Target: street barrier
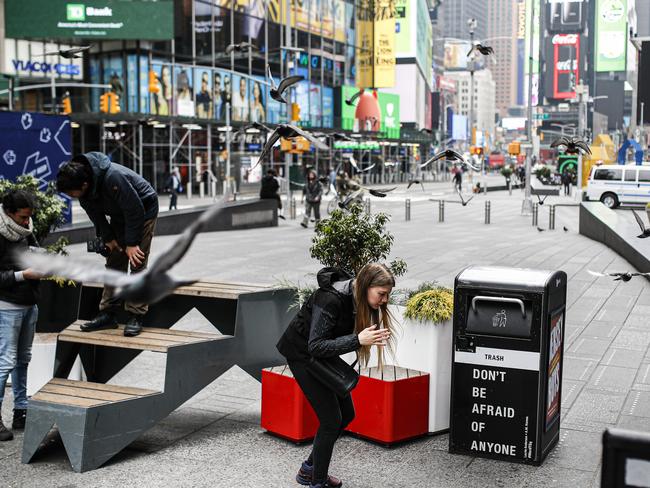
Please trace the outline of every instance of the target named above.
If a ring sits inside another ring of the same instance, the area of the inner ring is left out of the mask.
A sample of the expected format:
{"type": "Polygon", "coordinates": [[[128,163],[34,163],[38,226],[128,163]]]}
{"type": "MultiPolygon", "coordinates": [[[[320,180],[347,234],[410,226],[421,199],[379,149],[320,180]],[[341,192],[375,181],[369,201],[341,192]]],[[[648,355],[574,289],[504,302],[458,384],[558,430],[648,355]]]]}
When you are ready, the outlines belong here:
{"type": "Polygon", "coordinates": [[[534,203],[532,209],[532,226],[537,226],[538,224],[538,219],[539,205],[538,203],[534,203]]]}
{"type": "Polygon", "coordinates": [[[290,202],[290,219],[295,220],[296,218],[296,202],[295,197],[292,197],[291,201],[290,202]]]}
{"type": "Polygon", "coordinates": [[[455,279],[453,323],[454,328],[449,449],[451,453],[540,465],[558,441],[560,428],[561,382],[567,279],[565,272],[497,267],[469,267],[462,271],[455,279]]]}
{"type": "Polygon", "coordinates": [[[549,230],[554,230],[555,228],[555,215],[556,211],[555,209],[555,205],[550,205],[549,208],[549,230]]]}
{"type": "Polygon", "coordinates": [[[444,200],[439,200],[438,203],[438,222],[444,222],[445,216],[445,205],[444,200]]]}
{"type": "Polygon", "coordinates": [[[364,206],[366,213],[370,214],[371,212],[371,201],[369,197],[364,200],[364,206]]]}
{"type": "Polygon", "coordinates": [[[491,218],[491,203],[489,200],[485,202],[485,224],[490,224],[491,218]]]}
{"type": "Polygon", "coordinates": [[[411,219],[411,201],[410,199],[406,199],[405,202],[405,219],[406,221],[410,221],[411,219]]]}

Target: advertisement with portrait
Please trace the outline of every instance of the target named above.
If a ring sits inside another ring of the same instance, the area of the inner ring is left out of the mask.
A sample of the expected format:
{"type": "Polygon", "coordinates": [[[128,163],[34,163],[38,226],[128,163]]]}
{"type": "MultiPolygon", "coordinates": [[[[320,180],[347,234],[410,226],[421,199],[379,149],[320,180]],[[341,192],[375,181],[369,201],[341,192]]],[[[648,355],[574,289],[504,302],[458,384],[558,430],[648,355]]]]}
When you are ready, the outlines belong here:
{"type": "Polygon", "coordinates": [[[212,89],[213,115],[216,120],[225,122],[226,118],[226,111],[227,103],[231,103],[231,82],[229,73],[219,70],[213,70],[212,73],[213,78],[212,89]]]}
{"type": "Polygon", "coordinates": [[[119,97],[119,103],[123,110],[126,111],[125,88],[124,72],[122,58],[121,56],[111,56],[104,59],[103,64],[103,83],[108,84],[112,87],[109,89],[119,97]]]}
{"type": "Polygon", "coordinates": [[[137,55],[127,55],[127,71],[128,75],[127,80],[127,93],[126,100],[127,102],[125,110],[129,112],[138,112],[139,110],[137,85],[138,87],[138,72],[137,55]]]}
{"type": "Polygon", "coordinates": [[[151,63],[151,69],[155,75],[158,91],[150,94],[150,113],[155,115],[168,116],[172,114],[173,88],[172,82],[171,65],[160,61],[155,61],[151,63]]]}
{"type": "Polygon", "coordinates": [[[213,91],[212,86],[213,78],[211,69],[203,67],[203,68],[194,68],[194,82],[195,104],[196,117],[203,119],[212,119],[214,116],[213,91]]]}
{"type": "Polygon", "coordinates": [[[245,122],[249,121],[249,102],[247,78],[234,74],[230,76],[232,81],[231,110],[231,117],[233,122],[245,122]]]}
{"type": "Polygon", "coordinates": [[[176,115],[193,117],[195,114],[194,93],[192,79],[192,67],[176,66],[174,70],[174,95],[175,109],[174,114],[176,115]]]}
{"type": "Polygon", "coordinates": [[[321,86],[316,84],[310,83],[309,86],[309,112],[310,116],[309,118],[311,126],[318,127],[322,125],[322,114],[321,91],[321,86]]]}
{"type": "Polygon", "coordinates": [[[250,99],[249,103],[250,109],[250,122],[267,123],[267,102],[268,98],[264,83],[263,84],[264,78],[258,77],[254,77],[254,79],[249,80],[249,89],[250,99]]]}
{"type": "Polygon", "coordinates": [[[322,87],[322,126],[328,128],[332,128],[334,125],[334,92],[333,88],[327,87],[322,87]]]}
{"type": "Polygon", "coordinates": [[[149,100],[149,90],[148,86],[149,74],[149,59],[145,56],[139,56],[139,76],[140,80],[139,99],[140,113],[150,113],[149,100]]]}

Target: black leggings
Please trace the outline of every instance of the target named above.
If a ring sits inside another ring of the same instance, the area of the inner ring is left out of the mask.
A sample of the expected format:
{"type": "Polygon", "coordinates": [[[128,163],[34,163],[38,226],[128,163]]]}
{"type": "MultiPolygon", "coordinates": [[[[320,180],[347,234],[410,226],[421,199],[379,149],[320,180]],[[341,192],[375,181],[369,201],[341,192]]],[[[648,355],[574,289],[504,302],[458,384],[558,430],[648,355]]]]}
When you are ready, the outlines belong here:
{"type": "Polygon", "coordinates": [[[288,364],[296,380],[318,417],[320,424],[313,443],[312,453],[309,457],[313,459],[313,476],[312,483],[324,483],[327,478],[329,466],[335,442],[343,430],[355,418],[354,406],[350,394],[342,399],[315,378],[307,369],[307,363],[300,361],[289,361],[288,364]]]}

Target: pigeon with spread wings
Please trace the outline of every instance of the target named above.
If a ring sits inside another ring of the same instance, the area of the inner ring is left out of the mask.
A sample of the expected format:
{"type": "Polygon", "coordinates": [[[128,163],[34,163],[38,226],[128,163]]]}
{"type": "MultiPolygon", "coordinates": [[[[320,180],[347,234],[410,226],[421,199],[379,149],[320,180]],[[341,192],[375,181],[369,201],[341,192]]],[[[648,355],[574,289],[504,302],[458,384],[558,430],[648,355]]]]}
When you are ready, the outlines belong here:
{"type": "Polygon", "coordinates": [[[135,274],[128,274],[98,266],[94,263],[85,262],[75,259],[34,252],[28,252],[20,253],[17,257],[22,266],[33,269],[44,275],[54,275],[80,282],[97,282],[116,288],[115,298],[135,303],[153,304],[159,301],[179,287],[192,284],[198,280],[185,280],[176,278],[169,273],[170,269],[178,263],[186,253],[198,233],[223,210],[223,204],[216,204],[201,214],[172,244],[168,250],[152,263],[150,267],[143,271],[135,274]]]}
{"type": "Polygon", "coordinates": [[[329,147],[306,131],[290,124],[280,124],[270,134],[262,150],[257,163],[251,168],[251,170],[261,163],[271,150],[274,145],[278,142],[280,138],[291,139],[301,136],[308,140],[314,147],[320,150],[329,150],[329,147]]]}
{"type": "Polygon", "coordinates": [[[460,203],[463,207],[468,205],[468,204],[474,197],[474,195],[470,196],[467,200],[465,200],[462,193],[457,189],[456,192],[460,198],[460,202],[451,200],[446,201],[449,203],[460,203]]]}
{"type": "Polygon", "coordinates": [[[287,104],[287,100],[283,96],[284,91],[291,86],[300,81],[304,80],[304,76],[298,75],[294,75],[286,77],[280,81],[279,85],[276,85],[274,78],[273,78],[270,66],[267,65],[267,70],[268,76],[271,82],[270,96],[275,100],[281,103],[287,104]]]}
{"type": "Polygon", "coordinates": [[[646,228],[646,227],[642,219],[637,213],[636,211],[632,209],[632,212],[641,230],[642,234],[641,234],[636,237],[641,238],[645,238],[650,237],[650,228],[646,228]]]}
{"type": "Polygon", "coordinates": [[[637,272],[624,272],[604,273],[596,272],[589,270],[587,270],[590,275],[598,277],[614,277],[614,281],[618,281],[629,282],[633,277],[637,276],[641,276],[650,277],[650,272],[643,273],[637,272]]]}
{"type": "Polygon", "coordinates": [[[467,53],[467,57],[471,56],[471,55],[474,51],[478,51],[479,52],[483,55],[488,56],[492,54],[494,54],[494,49],[490,46],[485,46],[479,43],[473,45],[469,52],[467,53]]]}
{"type": "Polygon", "coordinates": [[[66,59],[73,59],[82,57],[84,51],[88,51],[91,47],[91,45],[82,46],[66,49],[61,50],[47,53],[43,54],[43,56],[57,55],[62,57],[66,59]]]}
{"type": "Polygon", "coordinates": [[[242,42],[238,44],[231,44],[226,47],[225,52],[228,55],[235,51],[242,52],[249,49],[258,50],[257,46],[251,43],[247,42],[242,42]]]}
{"type": "Polygon", "coordinates": [[[352,96],[345,100],[346,105],[350,106],[354,106],[355,105],[355,101],[363,94],[364,90],[362,89],[353,94],[352,96]]]}
{"type": "Polygon", "coordinates": [[[363,169],[360,169],[353,155],[351,154],[347,154],[350,163],[357,172],[366,172],[370,170],[376,166],[376,163],[373,164],[363,169]]]}
{"type": "Polygon", "coordinates": [[[452,161],[457,161],[475,171],[480,171],[481,168],[474,165],[464,157],[464,156],[452,149],[446,149],[436,154],[431,158],[418,167],[423,168],[434,162],[439,160],[444,159],[452,161]]]}
{"type": "Polygon", "coordinates": [[[587,143],[582,139],[578,137],[572,137],[562,136],[557,139],[550,144],[550,147],[555,148],[560,148],[564,147],[567,154],[577,154],[581,152],[584,154],[591,154],[591,150],[587,143]]]}

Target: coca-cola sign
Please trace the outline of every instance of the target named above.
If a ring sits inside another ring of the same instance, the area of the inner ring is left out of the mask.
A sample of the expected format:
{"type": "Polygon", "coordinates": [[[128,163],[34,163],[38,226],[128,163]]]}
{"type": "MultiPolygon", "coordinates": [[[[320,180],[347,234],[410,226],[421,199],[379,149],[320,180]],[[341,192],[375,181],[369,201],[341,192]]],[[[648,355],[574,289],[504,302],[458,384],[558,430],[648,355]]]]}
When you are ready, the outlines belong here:
{"type": "Polygon", "coordinates": [[[579,41],[579,34],[555,34],[552,39],[552,43],[555,45],[576,45],[579,41]]]}

